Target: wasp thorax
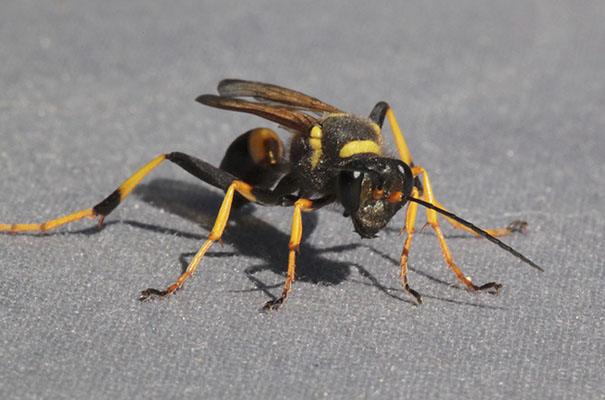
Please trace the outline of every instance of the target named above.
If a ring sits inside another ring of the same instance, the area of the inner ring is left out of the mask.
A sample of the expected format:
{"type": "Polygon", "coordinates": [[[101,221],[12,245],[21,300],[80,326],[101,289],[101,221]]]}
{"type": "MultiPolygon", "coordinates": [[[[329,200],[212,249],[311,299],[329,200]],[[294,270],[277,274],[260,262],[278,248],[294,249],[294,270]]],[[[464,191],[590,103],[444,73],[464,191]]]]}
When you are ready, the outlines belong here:
{"type": "Polygon", "coordinates": [[[407,198],[411,193],[413,185],[413,177],[410,167],[406,164],[399,160],[379,157],[360,158],[347,163],[340,172],[338,180],[339,199],[345,210],[345,215],[350,215],[356,231],[360,236],[369,238],[375,236],[391,219],[404,204],[407,198]]]}

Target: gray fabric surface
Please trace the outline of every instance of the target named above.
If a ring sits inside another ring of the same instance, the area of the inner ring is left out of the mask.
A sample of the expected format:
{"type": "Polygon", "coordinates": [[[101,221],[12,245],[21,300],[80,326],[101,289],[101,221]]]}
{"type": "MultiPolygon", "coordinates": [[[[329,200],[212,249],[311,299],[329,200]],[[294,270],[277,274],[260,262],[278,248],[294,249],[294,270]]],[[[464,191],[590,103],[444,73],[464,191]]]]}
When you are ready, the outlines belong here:
{"type": "Polygon", "coordinates": [[[2,4],[0,60],[0,223],[39,222],[95,205],[138,168],[158,154],[179,149],[218,165],[226,147],[239,133],[256,126],[274,126],[255,117],[206,108],[192,101],[198,94],[213,93],[220,78],[235,77],[272,82],[303,91],[343,109],[365,115],[379,99],[391,103],[416,162],[428,169],[438,199],[453,211],[483,227],[500,227],[517,218],[528,219],[529,233],[510,236],[505,241],[547,269],[541,274],[488,242],[444,226],[455,260],[476,283],[499,280],[504,286],[499,296],[467,293],[444,264],[435,235],[428,230],[415,236],[410,261],[410,285],[424,295],[425,303],[417,308],[401,289],[397,263],[404,239],[397,235],[405,216],[401,212],[376,240],[360,240],[336,208],[306,215],[295,285],[285,308],[271,315],[258,312],[268,294],[279,295],[285,278],[291,209],[258,207],[234,217],[224,235],[224,249],[215,244],[183,291],[166,301],[139,303],[139,290],[171,285],[209,233],[222,195],[171,165],[160,166],[106,221],[105,229],[97,233],[94,221],[78,222],[48,234],[0,235],[0,398],[389,398],[604,399],[604,244],[605,16],[603,2],[502,1],[370,2],[132,2],[10,1],[2,4]]]}

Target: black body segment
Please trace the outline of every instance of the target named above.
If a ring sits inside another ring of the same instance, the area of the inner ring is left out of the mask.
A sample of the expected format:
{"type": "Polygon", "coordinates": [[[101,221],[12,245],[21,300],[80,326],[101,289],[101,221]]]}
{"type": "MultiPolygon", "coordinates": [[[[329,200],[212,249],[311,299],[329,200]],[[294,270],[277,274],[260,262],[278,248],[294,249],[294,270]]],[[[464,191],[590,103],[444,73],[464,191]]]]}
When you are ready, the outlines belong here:
{"type": "Polygon", "coordinates": [[[389,106],[386,102],[382,101],[379,101],[374,107],[370,113],[369,118],[369,119],[376,123],[378,126],[382,128],[383,124],[386,114],[390,107],[389,106]]]}
{"type": "MultiPolygon", "coordinates": [[[[284,152],[282,143],[278,136],[271,130],[267,128],[256,128],[245,133],[236,138],[228,148],[218,168],[229,173],[248,184],[262,188],[271,188],[283,174],[286,170],[283,160],[284,152]]],[[[238,208],[248,202],[240,194],[236,194],[234,199],[232,208],[238,208]]]]}
{"type": "Polygon", "coordinates": [[[271,189],[250,185],[240,180],[235,176],[200,159],[180,152],[173,152],[166,156],[169,160],[180,166],[188,172],[207,183],[223,190],[227,191],[235,181],[242,182],[240,186],[236,188],[236,192],[244,196],[247,200],[262,205],[281,205],[282,199],[286,194],[281,192],[277,192],[271,189]]]}
{"type": "Polygon", "coordinates": [[[194,176],[211,185],[226,191],[233,181],[237,180],[237,177],[227,172],[215,167],[208,163],[198,158],[179,152],[173,152],[166,155],[167,159],[176,164],[194,176]]]}

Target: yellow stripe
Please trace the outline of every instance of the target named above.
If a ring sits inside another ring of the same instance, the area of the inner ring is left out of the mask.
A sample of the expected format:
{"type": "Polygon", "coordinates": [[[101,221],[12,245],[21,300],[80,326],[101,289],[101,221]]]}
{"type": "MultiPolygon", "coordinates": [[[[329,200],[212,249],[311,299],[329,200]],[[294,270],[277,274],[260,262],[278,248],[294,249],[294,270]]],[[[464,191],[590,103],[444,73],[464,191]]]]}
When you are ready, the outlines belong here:
{"type": "Polygon", "coordinates": [[[372,121],[370,121],[370,124],[376,135],[379,137],[381,136],[381,129],[379,125],[372,121]]]}
{"type": "Polygon", "coordinates": [[[317,166],[323,153],[321,140],[322,136],[322,131],[320,127],[316,125],[311,128],[310,134],[311,138],[309,140],[310,145],[313,150],[311,165],[313,169],[317,166]]]}
{"type": "Polygon", "coordinates": [[[347,158],[357,154],[364,153],[368,153],[381,154],[380,147],[376,142],[369,140],[363,140],[361,141],[351,141],[341,148],[339,155],[342,158],[347,158]]]}

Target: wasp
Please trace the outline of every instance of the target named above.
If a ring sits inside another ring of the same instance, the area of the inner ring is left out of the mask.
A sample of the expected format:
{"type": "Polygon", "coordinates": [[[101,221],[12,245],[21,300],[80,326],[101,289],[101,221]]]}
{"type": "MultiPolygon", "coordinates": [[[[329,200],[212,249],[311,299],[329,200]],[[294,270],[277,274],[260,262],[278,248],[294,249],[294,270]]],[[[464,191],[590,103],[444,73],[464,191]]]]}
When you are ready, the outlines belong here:
{"type": "Polygon", "coordinates": [[[426,208],[427,224],[436,234],[445,262],[469,291],[497,293],[502,285],[495,282],[477,285],[466,276],[455,263],[439,224],[438,213],[452,225],[487,239],[535,269],[543,271],[541,267],[497,238],[526,228],[526,222],[519,220],[502,229],[484,230],[450,212],[436,200],[427,171],[414,163],[393,112],[388,104],[382,101],[375,105],[367,118],[348,113],[303,93],[271,84],[227,78],[218,84],[218,95],[207,94],[197,97],[196,101],[211,107],[253,114],[278,124],[293,134],[286,154],[282,141],[272,129],[256,128],[241,135],[228,148],[219,168],[188,154],[173,152],[160,155],[141,168],[102,201],[91,208],[39,224],[0,224],[0,230],[9,232],[34,231],[44,232],[83,218],[97,218],[100,230],[105,219],[131,192],[144,177],[164,161],[170,161],[201,180],[224,191],[225,196],[209,236],[176,282],[164,290],[146,289],[141,294],[141,300],[167,297],[179,289],[194,272],[213,243],[221,239],[231,211],[249,202],[264,206],[294,207],[288,251],[288,262],[286,279],[281,295],[265,303],[264,310],[276,310],[284,304],[295,280],[296,256],[302,233],[302,212],[311,212],[332,203],[339,203],[344,210],[343,216],[350,218],[355,231],[362,238],[373,238],[385,227],[400,209],[407,205],[404,228],[406,237],[400,259],[402,286],[405,292],[413,296],[417,305],[423,301],[421,295],[410,287],[408,279],[408,260],[413,236],[418,205],[426,208]],[[386,117],[398,148],[399,158],[388,157],[384,148],[382,127],[386,117]]]}

